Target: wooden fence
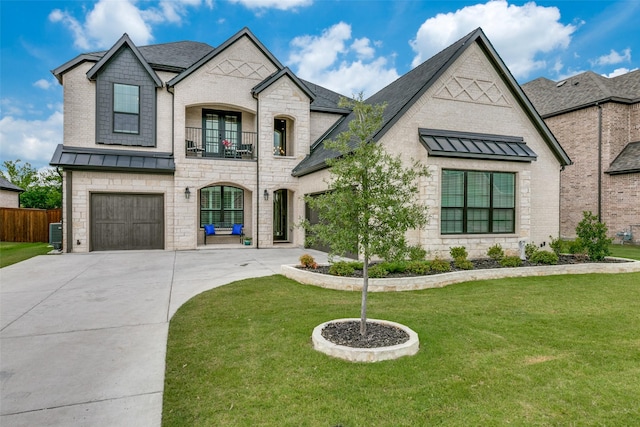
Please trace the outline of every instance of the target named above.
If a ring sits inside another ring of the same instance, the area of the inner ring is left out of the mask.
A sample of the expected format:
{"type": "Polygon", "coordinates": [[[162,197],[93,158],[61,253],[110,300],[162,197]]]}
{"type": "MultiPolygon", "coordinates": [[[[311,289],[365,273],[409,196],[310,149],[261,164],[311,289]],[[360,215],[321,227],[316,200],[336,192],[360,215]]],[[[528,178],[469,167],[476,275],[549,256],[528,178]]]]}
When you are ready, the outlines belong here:
{"type": "Polygon", "coordinates": [[[49,224],[54,223],[61,222],[62,217],[62,213],[61,209],[44,210],[40,209],[8,208],[2,207],[0,210],[0,241],[9,242],[49,242],[49,224]]]}

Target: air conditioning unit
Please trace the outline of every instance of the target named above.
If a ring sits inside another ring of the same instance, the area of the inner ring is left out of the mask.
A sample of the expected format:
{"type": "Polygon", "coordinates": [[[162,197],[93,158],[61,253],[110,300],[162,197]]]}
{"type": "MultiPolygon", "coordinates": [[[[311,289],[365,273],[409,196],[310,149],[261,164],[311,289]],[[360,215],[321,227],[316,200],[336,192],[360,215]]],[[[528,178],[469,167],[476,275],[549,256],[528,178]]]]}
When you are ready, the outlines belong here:
{"type": "Polygon", "coordinates": [[[56,250],[60,250],[62,247],[62,223],[49,223],[49,244],[56,250]]]}

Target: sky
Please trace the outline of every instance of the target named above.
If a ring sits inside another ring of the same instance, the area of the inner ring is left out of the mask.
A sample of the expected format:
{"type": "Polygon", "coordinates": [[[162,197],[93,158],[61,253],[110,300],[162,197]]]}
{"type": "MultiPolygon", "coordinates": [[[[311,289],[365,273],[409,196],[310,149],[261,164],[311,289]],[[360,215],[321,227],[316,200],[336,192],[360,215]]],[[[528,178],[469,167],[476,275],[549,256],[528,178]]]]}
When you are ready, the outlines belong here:
{"type": "Polygon", "coordinates": [[[0,168],[4,161],[18,159],[39,169],[47,167],[57,145],[63,142],[63,90],[50,71],[83,53],[107,50],[126,32],[137,46],[186,40],[203,42],[215,47],[246,26],[269,50],[298,76],[347,96],[362,92],[367,97],[475,29],[481,27],[518,82],[522,84],[540,77],[556,81],[586,71],[612,77],[640,68],[640,0],[541,0],[535,1],[501,0],[468,1],[364,0],[102,0],[96,1],[0,0],[0,168]]]}

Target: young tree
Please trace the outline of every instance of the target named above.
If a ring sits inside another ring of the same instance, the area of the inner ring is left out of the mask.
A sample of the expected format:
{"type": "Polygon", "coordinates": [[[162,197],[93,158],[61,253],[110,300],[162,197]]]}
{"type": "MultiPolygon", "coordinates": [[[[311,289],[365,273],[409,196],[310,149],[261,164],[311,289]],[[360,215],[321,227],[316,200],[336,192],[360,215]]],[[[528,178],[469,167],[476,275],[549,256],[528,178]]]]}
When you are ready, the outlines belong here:
{"type": "Polygon", "coordinates": [[[3,162],[4,171],[0,171],[0,175],[7,180],[25,190],[20,196],[20,206],[27,208],[50,209],[61,207],[62,198],[61,185],[62,180],[59,174],[55,170],[50,168],[39,171],[32,167],[30,162],[20,166],[21,160],[3,162]]]}
{"type": "Polygon", "coordinates": [[[408,247],[405,237],[406,230],[420,228],[428,221],[427,208],[418,201],[418,178],[428,176],[427,168],[415,161],[410,167],[404,167],[400,157],[395,157],[386,152],[381,144],[372,141],[373,136],[381,128],[385,105],[373,105],[365,103],[361,95],[351,100],[342,99],[341,105],[351,107],[355,118],[349,122],[349,130],[341,133],[335,141],[326,142],[327,148],[337,152],[340,156],[327,161],[331,175],[327,192],[317,196],[307,196],[305,200],[311,208],[318,212],[320,222],[314,225],[306,224],[312,241],[319,241],[329,245],[333,255],[343,255],[350,252],[361,254],[364,262],[360,333],[366,335],[366,318],[368,283],[368,263],[375,255],[387,260],[405,254],[408,247]]]}

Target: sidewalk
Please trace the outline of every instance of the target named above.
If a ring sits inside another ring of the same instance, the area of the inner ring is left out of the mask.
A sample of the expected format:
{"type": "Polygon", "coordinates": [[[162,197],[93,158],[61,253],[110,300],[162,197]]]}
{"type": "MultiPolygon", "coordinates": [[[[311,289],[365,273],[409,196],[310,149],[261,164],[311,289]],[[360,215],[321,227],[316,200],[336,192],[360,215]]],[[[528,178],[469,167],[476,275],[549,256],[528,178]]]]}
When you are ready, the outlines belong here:
{"type": "Polygon", "coordinates": [[[0,270],[0,426],[161,426],[161,417],[168,321],[182,304],[199,293],[237,280],[280,273],[280,265],[297,263],[301,254],[310,253],[320,262],[326,262],[326,254],[301,248],[285,249],[249,249],[243,248],[175,252],[159,251],[107,252],[40,256],[0,270]]]}

